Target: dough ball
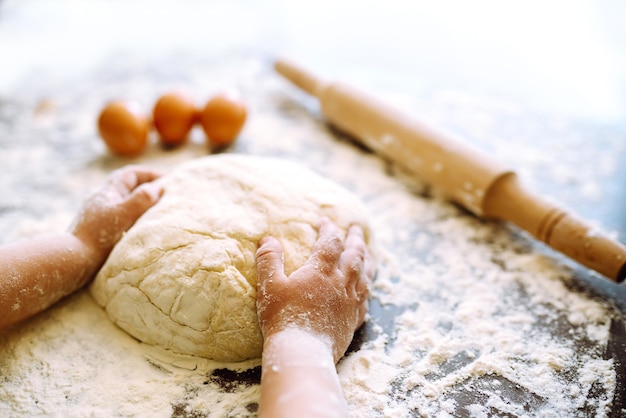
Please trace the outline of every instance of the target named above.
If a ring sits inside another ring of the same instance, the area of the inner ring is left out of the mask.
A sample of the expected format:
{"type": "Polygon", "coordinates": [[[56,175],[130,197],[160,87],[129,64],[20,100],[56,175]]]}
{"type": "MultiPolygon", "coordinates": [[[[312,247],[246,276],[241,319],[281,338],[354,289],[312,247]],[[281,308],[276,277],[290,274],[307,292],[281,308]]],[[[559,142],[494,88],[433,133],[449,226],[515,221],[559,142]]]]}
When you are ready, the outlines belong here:
{"type": "Polygon", "coordinates": [[[352,193],[302,166],[284,160],[232,154],[223,154],[196,159],[182,165],[160,179],[165,191],[160,201],[145,213],[117,244],[90,287],[92,296],[118,326],[144,343],[159,346],[177,353],[203,357],[219,361],[234,362],[261,356],[263,342],[256,315],[256,276],[255,255],[259,241],[263,236],[272,235],[282,242],[285,252],[285,270],[288,275],[305,262],[317,237],[317,225],[321,216],[327,216],[345,231],[353,222],[362,225],[369,243],[371,234],[366,213],[362,204],[352,193]]]}

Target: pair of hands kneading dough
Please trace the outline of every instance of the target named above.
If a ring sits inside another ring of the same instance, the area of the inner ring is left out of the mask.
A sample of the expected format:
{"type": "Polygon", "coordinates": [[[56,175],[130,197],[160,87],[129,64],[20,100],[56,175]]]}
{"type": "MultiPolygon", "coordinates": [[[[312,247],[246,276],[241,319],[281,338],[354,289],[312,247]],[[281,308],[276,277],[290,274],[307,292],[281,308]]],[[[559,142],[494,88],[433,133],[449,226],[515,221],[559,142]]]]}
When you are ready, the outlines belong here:
{"type": "Polygon", "coordinates": [[[365,208],[358,198],[341,186],[296,163],[278,159],[232,154],[222,154],[200,158],[186,163],[156,181],[165,189],[162,198],[133,225],[115,247],[90,287],[92,296],[118,326],[144,343],[161,347],[176,353],[230,362],[261,357],[263,342],[256,306],[257,290],[256,252],[262,237],[272,236],[282,244],[284,257],[284,272],[288,276],[306,263],[318,238],[320,219],[327,216],[346,235],[352,224],[361,226],[368,247],[372,248],[371,230],[365,208]]]}

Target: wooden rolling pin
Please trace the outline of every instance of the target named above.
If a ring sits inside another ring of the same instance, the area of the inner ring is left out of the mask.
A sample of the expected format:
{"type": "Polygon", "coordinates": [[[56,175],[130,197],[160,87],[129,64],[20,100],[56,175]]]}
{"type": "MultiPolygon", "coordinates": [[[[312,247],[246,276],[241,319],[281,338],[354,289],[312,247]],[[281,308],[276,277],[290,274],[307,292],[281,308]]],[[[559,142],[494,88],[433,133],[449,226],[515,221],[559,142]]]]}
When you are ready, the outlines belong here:
{"type": "Polygon", "coordinates": [[[598,232],[592,227],[556,205],[531,192],[522,185],[514,172],[480,151],[471,148],[462,142],[430,127],[371,96],[348,85],[337,82],[326,82],[291,62],[280,60],[275,63],[276,71],[301,89],[319,99],[322,112],[330,123],[389,160],[397,163],[437,187],[452,199],[478,216],[509,221],[581,264],[617,282],[623,281],[626,275],[626,246],[598,232]]]}

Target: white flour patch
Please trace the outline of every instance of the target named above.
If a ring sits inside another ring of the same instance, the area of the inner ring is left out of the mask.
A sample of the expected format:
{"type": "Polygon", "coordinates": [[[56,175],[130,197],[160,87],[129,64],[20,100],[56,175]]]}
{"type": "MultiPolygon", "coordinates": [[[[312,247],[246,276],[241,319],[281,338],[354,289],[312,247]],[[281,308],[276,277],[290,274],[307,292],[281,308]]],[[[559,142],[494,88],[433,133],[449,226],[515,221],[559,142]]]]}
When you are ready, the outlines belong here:
{"type": "MultiPolygon", "coordinates": [[[[383,257],[375,284],[368,323],[359,334],[362,341],[337,367],[353,417],[398,416],[608,416],[616,390],[615,359],[603,356],[610,343],[611,320],[619,321],[610,307],[572,288],[573,274],[570,264],[503,225],[482,222],[436,196],[437,192],[348,141],[340,140],[311,115],[307,99],[276,77],[257,59],[205,62],[182,58],[178,64],[112,68],[66,86],[48,87],[35,82],[23,86],[13,101],[0,104],[0,166],[9,168],[12,175],[1,182],[0,240],[7,242],[66,229],[87,193],[102,183],[109,171],[129,162],[108,155],[96,135],[95,120],[102,104],[111,97],[136,98],[147,106],[169,85],[183,85],[204,96],[227,87],[238,87],[250,103],[250,118],[232,152],[287,158],[304,164],[354,191],[367,204],[383,257]],[[44,118],[31,115],[43,97],[54,104],[44,118]]],[[[139,343],[110,323],[86,292],[80,292],[30,321],[0,336],[0,416],[255,416],[259,393],[257,361],[236,365],[211,363],[190,357],[175,357],[139,343]]],[[[486,139],[486,147],[505,162],[514,161],[521,173],[540,173],[548,164],[555,182],[573,182],[582,177],[567,174],[574,156],[548,161],[542,151],[516,145],[511,135],[506,148],[496,140],[501,128],[495,115],[508,118],[513,112],[509,107],[483,104],[472,110],[477,119],[454,118],[471,106],[465,101],[453,102],[455,97],[425,102],[402,96],[404,107],[486,139]]],[[[149,152],[131,163],[144,163],[167,170],[186,159],[208,154],[199,131],[194,131],[192,142],[179,150],[165,151],[153,143],[149,152]]],[[[607,173],[594,171],[589,158],[575,167],[584,174],[587,194],[595,199],[594,185],[607,173]]],[[[603,149],[605,160],[612,154],[603,149]]]]}

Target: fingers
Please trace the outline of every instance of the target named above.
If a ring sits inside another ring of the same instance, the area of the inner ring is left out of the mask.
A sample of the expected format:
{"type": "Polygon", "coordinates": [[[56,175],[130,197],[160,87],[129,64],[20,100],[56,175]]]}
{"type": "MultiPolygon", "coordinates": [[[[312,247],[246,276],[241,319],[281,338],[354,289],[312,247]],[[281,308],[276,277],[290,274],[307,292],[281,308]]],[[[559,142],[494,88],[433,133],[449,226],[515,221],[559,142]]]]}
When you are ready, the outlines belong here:
{"type": "Polygon", "coordinates": [[[127,195],[141,185],[145,183],[151,182],[162,176],[159,171],[146,167],[133,165],[124,167],[113,172],[110,177],[110,182],[115,189],[123,196],[127,195]]]}
{"type": "Polygon", "coordinates": [[[279,278],[284,274],[283,248],[279,241],[272,237],[264,237],[259,244],[260,244],[256,254],[256,264],[258,276],[258,283],[260,287],[265,281],[274,277],[279,278]]]}
{"type": "Polygon", "coordinates": [[[366,251],[367,251],[361,227],[357,225],[353,225],[349,228],[345,243],[345,249],[341,256],[340,263],[340,267],[345,270],[350,271],[355,270],[358,274],[362,269],[365,261],[366,251]]]}
{"type": "Polygon", "coordinates": [[[344,249],[344,244],[341,231],[336,225],[327,218],[323,217],[321,220],[318,238],[312,249],[312,253],[309,260],[312,261],[318,260],[325,264],[326,269],[327,268],[336,266],[344,249]]]}
{"type": "Polygon", "coordinates": [[[346,249],[342,255],[342,266],[348,279],[348,287],[354,286],[357,300],[360,302],[357,308],[357,329],[364,323],[368,308],[368,303],[370,291],[370,286],[374,273],[374,269],[370,254],[365,242],[362,228],[356,225],[352,225],[349,230],[346,240],[346,249]]]}
{"type": "Polygon", "coordinates": [[[360,280],[362,276],[366,276],[366,263],[369,257],[369,253],[365,243],[361,227],[353,224],[349,229],[345,244],[345,250],[341,255],[339,267],[347,277],[348,283],[355,284],[360,280]]]}
{"type": "Polygon", "coordinates": [[[110,204],[119,206],[117,212],[120,217],[120,226],[125,229],[134,224],[136,220],[159,200],[163,193],[163,186],[154,182],[161,174],[155,170],[146,167],[138,166],[128,166],[113,172],[110,176],[109,183],[103,191],[103,194],[108,197],[110,204]]]}
{"type": "Polygon", "coordinates": [[[163,193],[163,186],[153,183],[145,183],[140,185],[132,191],[122,204],[131,224],[135,222],[136,220],[159,200],[163,193]]]}
{"type": "Polygon", "coordinates": [[[162,176],[162,172],[157,170],[145,167],[137,166],[131,166],[131,168],[134,172],[136,176],[137,180],[137,184],[141,184],[154,181],[162,176]]]}
{"type": "Polygon", "coordinates": [[[373,266],[369,251],[364,240],[362,228],[356,225],[352,225],[348,232],[345,245],[345,251],[342,253],[340,261],[340,269],[344,274],[346,282],[345,285],[349,295],[355,298],[358,304],[357,309],[357,328],[363,324],[366,315],[370,290],[370,285],[373,278],[373,266]]]}

